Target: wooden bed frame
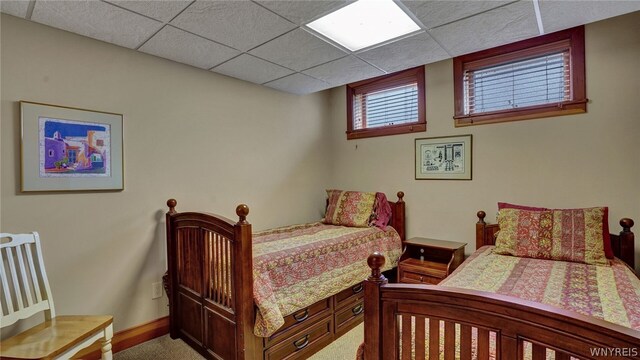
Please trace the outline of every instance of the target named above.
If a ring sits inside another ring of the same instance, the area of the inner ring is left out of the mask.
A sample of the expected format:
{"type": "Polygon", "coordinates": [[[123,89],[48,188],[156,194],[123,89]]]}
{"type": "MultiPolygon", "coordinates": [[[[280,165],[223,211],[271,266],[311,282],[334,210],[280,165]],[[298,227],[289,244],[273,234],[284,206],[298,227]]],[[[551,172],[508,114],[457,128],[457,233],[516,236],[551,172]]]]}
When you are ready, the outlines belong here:
{"type": "MultiPolygon", "coordinates": [[[[415,343],[415,359],[425,359],[425,341],[429,343],[430,358],[439,359],[440,322],[444,322],[444,359],[455,359],[456,325],[460,324],[460,359],[471,359],[472,347],[472,329],[477,332],[477,348],[478,359],[489,359],[489,337],[496,336],[496,359],[513,360],[524,359],[525,343],[531,343],[532,360],[544,360],[547,349],[555,351],[555,360],[568,360],[571,356],[581,359],[604,358],[591,351],[607,351],[609,356],[638,359],[640,355],[640,332],[598,319],[542,304],[493,293],[428,285],[390,284],[380,272],[385,260],[382,254],[373,253],[367,261],[372,271],[371,275],[365,282],[365,330],[364,360],[380,360],[411,359],[411,352],[401,352],[400,348],[409,349],[415,343]],[[434,319],[438,321],[429,321],[429,335],[425,336],[424,326],[427,319],[434,319]],[[416,325],[416,331],[399,331],[400,326],[404,329],[410,328],[413,320],[416,325]]],[[[625,218],[619,221],[622,229],[619,235],[611,235],[615,255],[633,268],[634,248],[633,220],[625,218]]],[[[476,226],[476,247],[494,244],[498,226],[484,223],[485,212],[479,211],[477,215],[479,220],[476,226]]]]}
{"type": "MultiPolygon", "coordinates": [[[[169,210],[166,215],[168,271],[164,278],[170,306],[170,337],[182,339],[205,357],[211,359],[294,359],[306,358],[363,321],[363,283],[348,287],[334,295],[286,317],[284,326],[269,338],[254,336],[253,329],[256,315],[253,294],[252,226],[246,221],[250,209],[243,203],[236,208],[237,222],[218,215],[196,212],[177,212],[175,208],[177,204],[176,200],[171,199],[166,202],[169,210]],[[221,266],[205,266],[215,262],[221,266]]],[[[404,192],[397,192],[397,202],[389,201],[392,211],[390,225],[394,227],[404,242],[405,238],[405,213],[404,192]]]]}

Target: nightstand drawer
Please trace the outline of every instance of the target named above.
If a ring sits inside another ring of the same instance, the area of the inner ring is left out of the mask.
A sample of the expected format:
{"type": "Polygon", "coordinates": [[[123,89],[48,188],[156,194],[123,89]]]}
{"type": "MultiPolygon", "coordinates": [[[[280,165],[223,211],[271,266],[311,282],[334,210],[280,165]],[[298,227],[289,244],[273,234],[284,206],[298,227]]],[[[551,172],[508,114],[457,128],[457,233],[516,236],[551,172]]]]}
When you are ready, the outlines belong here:
{"type": "Polygon", "coordinates": [[[442,279],[415,272],[407,271],[403,271],[401,268],[400,273],[400,282],[407,283],[435,284],[438,284],[442,279]]]}
{"type": "Polygon", "coordinates": [[[446,277],[448,273],[447,268],[447,264],[434,262],[430,261],[426,261],[415,259],[406,259],[401,262],[399,266],[405,271],[409,271],[415,273],[421,274],[423,275],[441,279],[446,277]]]}

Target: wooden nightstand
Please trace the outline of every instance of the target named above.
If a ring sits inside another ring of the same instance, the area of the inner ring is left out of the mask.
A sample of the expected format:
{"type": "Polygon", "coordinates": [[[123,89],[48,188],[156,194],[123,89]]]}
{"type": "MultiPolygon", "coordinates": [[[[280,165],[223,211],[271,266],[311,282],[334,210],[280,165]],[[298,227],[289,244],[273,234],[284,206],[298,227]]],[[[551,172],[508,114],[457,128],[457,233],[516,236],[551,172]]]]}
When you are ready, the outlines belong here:
{"type": "Polygon", "coordinates": [[[410,283],[437,284],[454,271],[464,261],[464,249],[467,243],[463,243],[415,237],[404,241],[405,249],[398,266],[398,281],[402,283],[410,283]]]}

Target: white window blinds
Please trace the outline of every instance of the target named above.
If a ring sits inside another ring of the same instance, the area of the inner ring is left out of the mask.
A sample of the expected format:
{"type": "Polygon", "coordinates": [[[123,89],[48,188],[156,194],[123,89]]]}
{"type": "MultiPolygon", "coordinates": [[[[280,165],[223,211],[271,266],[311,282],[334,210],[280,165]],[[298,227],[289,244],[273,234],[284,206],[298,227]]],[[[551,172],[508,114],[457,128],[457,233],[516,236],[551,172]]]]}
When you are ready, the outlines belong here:
{"type": "Polygon", "coordinates": [[[571,99],[571,83],[569,50],[509,63],[490,66],[485,68],[468,70],[464,71],[465,114],[471,114],[519,108],[538,105],[563,102],[571,99]]]}
{"type": "Polygon", "coordinates": [[[418,120],[418,83],[412,83],[381,90],[356,94],[353,98],[353,123],[354,129],[374,128],[379,127],[417,122],[418,120]]]}

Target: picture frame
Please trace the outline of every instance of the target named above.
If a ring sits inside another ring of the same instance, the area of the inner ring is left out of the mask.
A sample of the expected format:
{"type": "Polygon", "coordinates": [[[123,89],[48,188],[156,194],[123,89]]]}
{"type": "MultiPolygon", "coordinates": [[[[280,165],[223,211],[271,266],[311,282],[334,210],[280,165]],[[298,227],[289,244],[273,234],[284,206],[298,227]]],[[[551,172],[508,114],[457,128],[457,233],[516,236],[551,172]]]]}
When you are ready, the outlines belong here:
{"type": "Polygon", "coordinates": [[[422,138],[415,139],[415,180],[472,180],[472,135],[468,135],[422,138]]]}
{"type": "Polygon", "coordinates": [[[113,113],[25,101],[20,101],[21,121],[21,192],[78,191],[116,191],[124,189],[123,151],[123,114],[113,113]]]}

